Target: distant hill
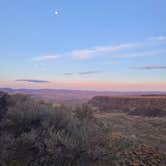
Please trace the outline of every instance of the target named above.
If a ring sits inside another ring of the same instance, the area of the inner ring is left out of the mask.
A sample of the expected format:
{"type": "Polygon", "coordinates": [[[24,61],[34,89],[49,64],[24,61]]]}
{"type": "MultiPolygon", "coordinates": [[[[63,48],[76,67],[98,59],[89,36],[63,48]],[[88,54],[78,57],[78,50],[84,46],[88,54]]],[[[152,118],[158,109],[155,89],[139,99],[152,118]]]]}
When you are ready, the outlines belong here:
{"type": "Polygon", "coordinates": [[[2,91],[6,92],[10,94],[20,93],[27,94],[37,99],[40,99],[53,102],[64,103],[82,103],[87,102],[91,99],[96,96],[130,96],[149,95],[166,95],[166,92],[144,92],[127,92],[109,91],[97,91],[79,90],[74,90],[56,89],[18,89],[4,88],[0,88],[0,91],[2,91]]]}
{"type": "Polygon", "coordinates": [[[151,95],[146,95],[144,96],[97,96],[91,99],[89,102],[92,106],[98,107],[100,111],[105,112],[124,112],[129,114],[130,115],[137,115],[141,116],[158,117],[166,116],[166,95],[155,95],[149,96],[151,95]]]}

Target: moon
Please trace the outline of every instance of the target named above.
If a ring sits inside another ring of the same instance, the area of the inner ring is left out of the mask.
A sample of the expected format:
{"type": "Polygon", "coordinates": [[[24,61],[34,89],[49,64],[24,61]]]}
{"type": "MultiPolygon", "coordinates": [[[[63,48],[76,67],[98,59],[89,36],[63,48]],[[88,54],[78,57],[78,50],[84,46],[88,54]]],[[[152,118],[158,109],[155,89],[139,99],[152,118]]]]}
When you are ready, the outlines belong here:
{"type": "Polygon", "coordinates": [[[56,9],[54,12],[55,17],[56,16],[60,15],[59,14],[59,13],[56,9]]]}

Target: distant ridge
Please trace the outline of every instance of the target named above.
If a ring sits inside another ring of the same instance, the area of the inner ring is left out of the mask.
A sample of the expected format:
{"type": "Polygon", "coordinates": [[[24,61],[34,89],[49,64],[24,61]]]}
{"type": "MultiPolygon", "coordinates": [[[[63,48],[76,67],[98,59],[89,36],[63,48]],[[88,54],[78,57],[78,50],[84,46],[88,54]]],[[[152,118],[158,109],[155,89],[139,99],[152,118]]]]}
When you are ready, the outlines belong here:
{"type": "Polygon", "coordinates": [[[45,91],[52,92],[72,92],[70,91],[75,92],[83,92],[90,93],[107,94],[117,95],[116,94],[122,95],[120,94],[128,95],[126,94],[131,95],[163,95],[161,94],[166,95],[166,91],[105,91],[89,90],[81,90],[65,89],[36,89],[20,88],[16,89],[12,88],[0,88],[0,91],[4,91],[9,93],[11,92],[15,93],[20,92],[41,92],[39,91],[47,92],[45,91]]]}
{"type": "Polygon", "coordinates": [[[27,94],[35,98],[40,99],[47,100],[47,101],[71,103],[81,103],[86,102],[96,96],[130,96],[153,95],[166,95],[166,92],[154,91],[149,91],[145,92],[141,91],[139,92],[137,91],[133,92],[129,92],[111,91],[103,91],[85,90],[79,90],[61,89],[20,89],[4,88],[0,88],[0,91],[6,92],[10,94],[20,93],[27,94]]]}

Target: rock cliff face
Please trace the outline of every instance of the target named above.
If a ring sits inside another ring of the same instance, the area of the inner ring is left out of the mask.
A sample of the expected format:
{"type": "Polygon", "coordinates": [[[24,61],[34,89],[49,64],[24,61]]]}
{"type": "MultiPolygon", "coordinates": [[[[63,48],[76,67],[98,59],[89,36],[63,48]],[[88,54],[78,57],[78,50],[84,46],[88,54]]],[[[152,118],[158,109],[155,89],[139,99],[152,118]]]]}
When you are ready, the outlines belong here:
{"type": "Polygon", "coordinates": [[[153,116],[166,116],[166,96],[120,96],[115,96],[111,97],[107,96],[97,96],[90,100],[89,103],[90,104],[96,107],[98,107],[101,111],[108,112],[125,112],[131,115],[153,116]]]}

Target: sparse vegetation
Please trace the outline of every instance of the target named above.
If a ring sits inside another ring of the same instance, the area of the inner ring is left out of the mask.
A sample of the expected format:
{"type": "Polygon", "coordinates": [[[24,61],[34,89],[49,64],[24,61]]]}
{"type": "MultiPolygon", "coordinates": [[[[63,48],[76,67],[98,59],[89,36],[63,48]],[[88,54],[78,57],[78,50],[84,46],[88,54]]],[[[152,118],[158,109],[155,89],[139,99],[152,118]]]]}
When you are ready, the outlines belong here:
{"type": "MultiPolygon", "coordinates": [[[[45,166],[85,166],[103,166],[123,164],[125,154],[127,155],[137,144],[137,142],[122,136],[114,135],[110,126],[107,120],[100,120],[94,116],[95,108],[88,105],[82,105],[73,107],[62,105],[55,106],[51,104],[35,100],[25,95],[18,94],[9,96],[7,93],[1,93],[0,98],[0,113],[1,117],[0,122],[0,165],[5,166],[36,166],[40,165],[45,166]]],[[[164,161],[163,157],[157,162],[159,163],[164,161]]]]}
{"type": "Polygon", "coordinates": [[[88,165],[84,163],[96,163],[100,161],[106,161],[102,156],[109,156],[109,147],[107,146],[109,141],[109,135],[107,136],[104,129],[100,127],[100,124],[93,117],[91,108],[87,106],[79,107],[74,110],[70,110],[64,106],[52,107],[51,104],[47,104],[40,102],[35,101],[27,96],[23,95],[14,95],[6,98],[7,94],[3,94],[1,97],[1,114],[4,114],[0,122],[0,144],[1,148],[0,155],[0,165],[4,166],[7,165],[12,166],[45,165],[88,165]]]}
{"type": "Polygon", "coordinates": [[[98,107],[100,111],[104,112],[121,113],[119,112],[127,113],[130,115],[135,115],[149,117],[161,117],[166,116],[166,96],[158,95],[157,96],[153,95],[152,96],[148,95],[148,96],[107,96],[99,96],[92,98],[93,99],[89,101],[89,104],[93,106],[98,107]]]}

